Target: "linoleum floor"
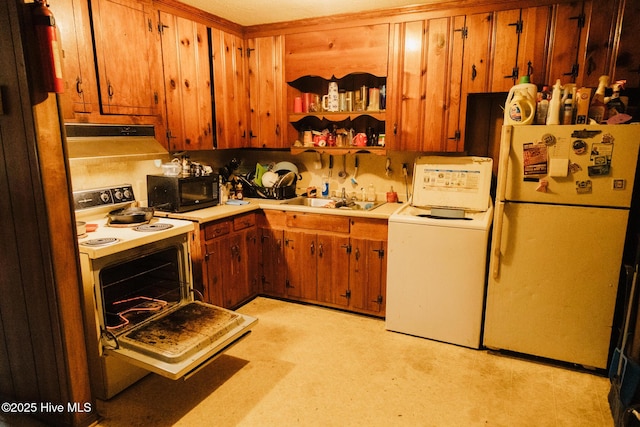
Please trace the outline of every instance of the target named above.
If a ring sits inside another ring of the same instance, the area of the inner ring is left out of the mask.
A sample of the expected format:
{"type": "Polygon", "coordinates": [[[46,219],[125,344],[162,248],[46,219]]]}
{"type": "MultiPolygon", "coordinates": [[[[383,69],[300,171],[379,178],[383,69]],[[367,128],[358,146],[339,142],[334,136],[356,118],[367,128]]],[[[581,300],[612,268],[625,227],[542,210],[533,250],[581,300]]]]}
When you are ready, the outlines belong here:
{"type": "Polygon", "coordinates": [[[609,381],[602,376],[409,336],[384,330],[384,321],[329,309],[258,297],[237,311],[260,318],[251,335],[187,381],[172,381],[152,374],[107,402],[98,401],[101,427],[138,426],[392,426],[563,426],[613,426],[607,400],[609,381]]]}

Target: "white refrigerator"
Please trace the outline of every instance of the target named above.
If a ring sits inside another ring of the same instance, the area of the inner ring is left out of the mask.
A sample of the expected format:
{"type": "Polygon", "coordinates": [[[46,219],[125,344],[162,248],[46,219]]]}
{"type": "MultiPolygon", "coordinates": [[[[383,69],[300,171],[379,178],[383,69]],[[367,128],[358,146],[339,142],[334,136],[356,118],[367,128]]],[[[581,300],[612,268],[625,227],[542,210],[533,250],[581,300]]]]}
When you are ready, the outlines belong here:
{"type": "Polygon", "coordinates": [[[595,368],[606,368],[624,244],[640,143],[640,125],[605,125],[599,126],[504,126],[502,130],[487,295],[483,345],[488,348],[513,351],[595,368]]]}

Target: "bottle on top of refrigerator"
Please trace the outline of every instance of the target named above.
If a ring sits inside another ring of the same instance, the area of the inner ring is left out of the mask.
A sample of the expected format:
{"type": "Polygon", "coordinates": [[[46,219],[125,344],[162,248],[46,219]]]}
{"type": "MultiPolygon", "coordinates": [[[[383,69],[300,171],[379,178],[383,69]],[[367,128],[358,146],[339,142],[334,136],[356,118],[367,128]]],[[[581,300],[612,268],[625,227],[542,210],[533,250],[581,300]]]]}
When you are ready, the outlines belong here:
{"type": "Polygon", "coordinates": [[[561,90],[561,83],[559,79],[558,79],[553,87],[551,99],[549,102],[549,108],[547,116],[546,125],[555,125],[560,124],[560,111],[562,99],[561,90]]]}
{"type": "Polygon", "coordinates": [[[544,125],[546,122],[548,111],[550,94],[548,86],[544,85],[542,91],[538,93],[538,98],[537,102],[536,111],[535,124],[544,125]]]}
{"type": "Polygon", "coordinates": [[[605,108],[605,102],[604,100],[605,90],[608,85],[609,79],[608,75],[604,75],[599,78],[599,84],[597,89],[591,101],[588,114],[589,118],[593,120],[597,123],[601,123],[606,117],[605,116],[606,109],[605,108]]]}
{"type": "Polygon", "coordinates": [[[562,124],[565,125],[572,124],[573,122],[573,97],[572,93],[569,93],[566,98],[563,105],[563,115],[562,124]]]}
{"type": "Polygon", "coordinates": [[[609,101],[606,105],[607,109],[607,116],[611,117],[617,114],[625,113],[626,107],[624,103],[620,97],[620,90],[624,85],[627,81],[621,80],[614,83],[613,88],[613,93],[609,101]]]}
{"type": "Polygon", "coordinates": [[[535,103],[537,92],[537,88],[535,84],[530,83],[529,76],[524,76],[520,79],[520,83],[512,87],[507,97],[505,108],[504,120],[505,124],[520,125],[532,124],[536,112],[535,103]]]}

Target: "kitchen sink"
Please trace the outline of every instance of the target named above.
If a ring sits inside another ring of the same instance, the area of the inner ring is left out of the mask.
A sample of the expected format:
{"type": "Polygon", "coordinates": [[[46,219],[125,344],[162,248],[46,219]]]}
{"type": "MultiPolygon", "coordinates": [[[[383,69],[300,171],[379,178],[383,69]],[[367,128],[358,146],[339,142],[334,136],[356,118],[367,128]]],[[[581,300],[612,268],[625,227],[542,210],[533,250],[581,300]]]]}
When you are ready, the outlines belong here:
{"type": "Polygon", "coordinates": [[[370,211],[385,203],[383,202],[372,202],[349,200],[345,201],[339,198],[319,198],[297,197],[296,198],[290,199],[283,203],[286,205],[294,205],[318,208],[334,209],[357,210],[363,210],[370,211]]]}

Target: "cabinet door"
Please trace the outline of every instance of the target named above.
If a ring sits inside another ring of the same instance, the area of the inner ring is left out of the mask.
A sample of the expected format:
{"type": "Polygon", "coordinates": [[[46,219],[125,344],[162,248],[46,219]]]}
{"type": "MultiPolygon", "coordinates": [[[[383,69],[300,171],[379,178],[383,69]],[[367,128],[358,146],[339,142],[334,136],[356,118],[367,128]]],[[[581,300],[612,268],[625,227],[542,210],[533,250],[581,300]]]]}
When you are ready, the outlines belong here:
{"type": "Polygon", "coordinates": [[[283,36],[278,36],[252,38],[247,41],[248,72],[250,117],[250,135],[249,145],[253,148],[285,148],[289,145],[285,143],[284,132],[286,125],[285,88],[283,80],[283,36]]]}
{"type": "Polygon", "coordinates": [[[462,91],[463,66],[465,41],[466,23],[465,15],[451,18],[450,35],[451,43],[449,63],[448,88],[445,100],[445,114],[446,124],[444,130],[444,151],[451,152],[462,151],[464,148],[464,123],[466,111],[466,96],[462,91]]]}
{"type": "Polygon", "coordinates": [[[586,41],[586,33],[584,29],[586,19],[584,11],[584,2],[573,2],[554,5],[552,28],[549,43],[550,42],[548,83],[555,83],[556,79],[560,79],[562,83],[575,83],[578,77],[580,68],[580,58],[584,56],[584,48],[586,41]]]}
{"type": "Polygon", "coordinates": [[[246,230],[230,234],[228,239],[229,245],[221,250],[228,251],[229,261],[227,275],[224,277],[223,288],[225,307],[234,307],[247,297],[250,293],[248,279],[248,256],[246,234],[246,230]]]}
{"type": "MultiPolygon", "coordinates": [[[[614,71],[615,49],[617,42],[616,38],[618,30],[618,11],[621,6],[619,0],[609,1],[604,2],[595,0],[585,2],[585,16],[589,18],[586,51],[585,63],[580,67],[578,80],[584,87],[597,87],[599,76],[604,75],[613,76],[614,71]]],[[[637,11],[631,15],[625,14],[624,19],[636,19],[635,30],[638,26],[637,11]]],[[[640,5],[636,2],[625,2],[628,8],[635,4],[636,9],[640,9],[640,5]]],[[[637,83],[631,87],[638,87],[637,83]]]]}
{"type": "Polygon", "coordinates": [[[395,47],[397,52],[394,56],[395,62],[393,66],[398,70],[397,77],[397,93],[396,98],[398,103],[397,112],[397,126],[395,130],[395,146],[396,150],[417,151],[421,143],[421,125],[423,118],[423,90],[422,86],[424,35],[426,31],[425,21],[414,21],[401,24],[397,26],[397,42],[395,47]]]}
{"type": "Polygon", "coordinates": [[[262,276],[260,270],[260,260],[259,262],[260,251],[258,235],[258,228],[254,226],[244,230],[244,238],[246,249],[246,253],[245,262],[247,266],[247,282],[248,286],[246,288],[247,293],[243,297],[244,301],[261,292],[261,281],[262,276]]]}
{"type": "Polygon", "coordinates": [[[217,148],[223,149],[230,148],[243,148],[248,146],[247,137],[247,124],[248,120],[247,107],[248,97],[244,64],[244,43],[242,38],[215,28],[211,28],[212,58],[214,81],[214,98],[216,125],[216,140],[217,148]]]}
{"type": "Polygon", "coordinates": [[[380,77],[387,76],[387,67],[389,40],[389,24],[380,24],[327,30],[311,31],[293,34],[286,34],[285,39],[285,82],[291,82],[301,77],[309,75],[319,76],[325,79],[340,78],[352,73],[367,73],[380,77]]]}
{"type": "Polygon", "coordinates": [[[350,257],[349,278],[349,282],[351,293],[351,308],[372,314],[384,316],[385,312],[386,276],[386,241],[382,241],[359,238],[351,238],[352,249],[350,257]]]}
{"type": "MultiPolygon", "coordinates": [[[[463,94],[487,92],[488,87],[490,48],[492,25],[492,13],[480,13],[466,16],[465,26],[466,28],[466,36],[464,46],[463,65],[462,88],[463,94]]],[[[461,114],[463,118],[466,114],[461,114]]]]}
{"type": "Polygon", "coordinates": [[[86,0],[73,0],[69,1],[53,2],[50,8],[56,18],[56,24],[60,32],[63,53],[62,57],[63,75],[65,83],[64,92],[61,96],[62,115],[64,119],[74,119],[74,113],[89,113],[98,109],[97,104],[98,99],[95,72],[93,64],[93,54],[88,7],[86,0]]]}
{"type": "Polygon", "coordinates": [[[204,264],[204,273],[205,279],[203,284],[204,292],[204,301],[219,306],[224,306],[223,283],[224,282],[223,273],[224,269],[228,267],[230,262],[229,258],[228,251],[221,249],[228,246],[228,238],[223,237],[211,240],[205,243],[204,264]]]}
{"type": "Polygon", "coordinates": [[[615,80],[623,79],[627,80],[627,87],[631,87],[636,88],[640,86],[640,44],[637,39],[638,35],[638,28],[640,28],[640,2],[636,1],[626,1],[625,4],[624,16],[620,33],[620,40],[617,58],[615,65],[615,80]]]}
{"type": "Polygon", "coordinates": [[[522,33],[520,37],[520,42],[518,56],[518,76],[529,75],[531,82],[538,84],[551,83],[555,83],[555,78],[551,74],[548,78],[546,74],[547,64],[547,55],[549,43],[548,37],[552,13],[552,6],[541,6],[539,7],[533,7],[522,10],[522,33]]]}
{"type": "Polygon", "coordinates": [[[315,233],[309,233],[294,231],[285,231],[285,257],[287,268],[287,297],[297,298],[312,301],[317,300],[317,288],[316,284],[317,272],[316,256],[317,252],[317,245],[315,233]]]}
{"type": "Polygon", "coordinates": [[[92,19],[98,75],[100,102],[102,114],[146,115],[159,115],[159,88],[160,79],[157,73],[160,69],[159,52],[159,43],[156,19],[150,11],[150,4],[132,0],[91,0],[92,19]]]}
{"type": "Polygon", "coordinates": [[[349,286],[349,257],[348,253],[349,243],[349,237],[345,236],[326,234],[318,234],[317,239],[317,299],[318,301],[340,306],[347,307],[349,303],[349,296],[348,292],[349,286]]]}
{"type": "Polygon", "coordinates": [[[162,49],[167,125],[167,138],[170,151],[213,149],[213,118],[208,37],[207,26],[160,11],[160,20],[162,28],[162,49]]]}
{"type": "Polygon", "coordinates": [[[495,12],[493,17],[494,23],[494,38],[492,50],[490,88],[490,92],[507,92],[517,82],[518,74],[518,54],[519,40],[522,30],[521,9],[508,10],[495,12]]]}
{"type": "Polygon", "coordinates": [[[262,252],[262,292],[271,296],[284,297],[286,293],[285,280],[286,282],[286,268],[284,254],[284,231],[279,229],[275,229],[264,227],[260,228],[262,252]]]}

